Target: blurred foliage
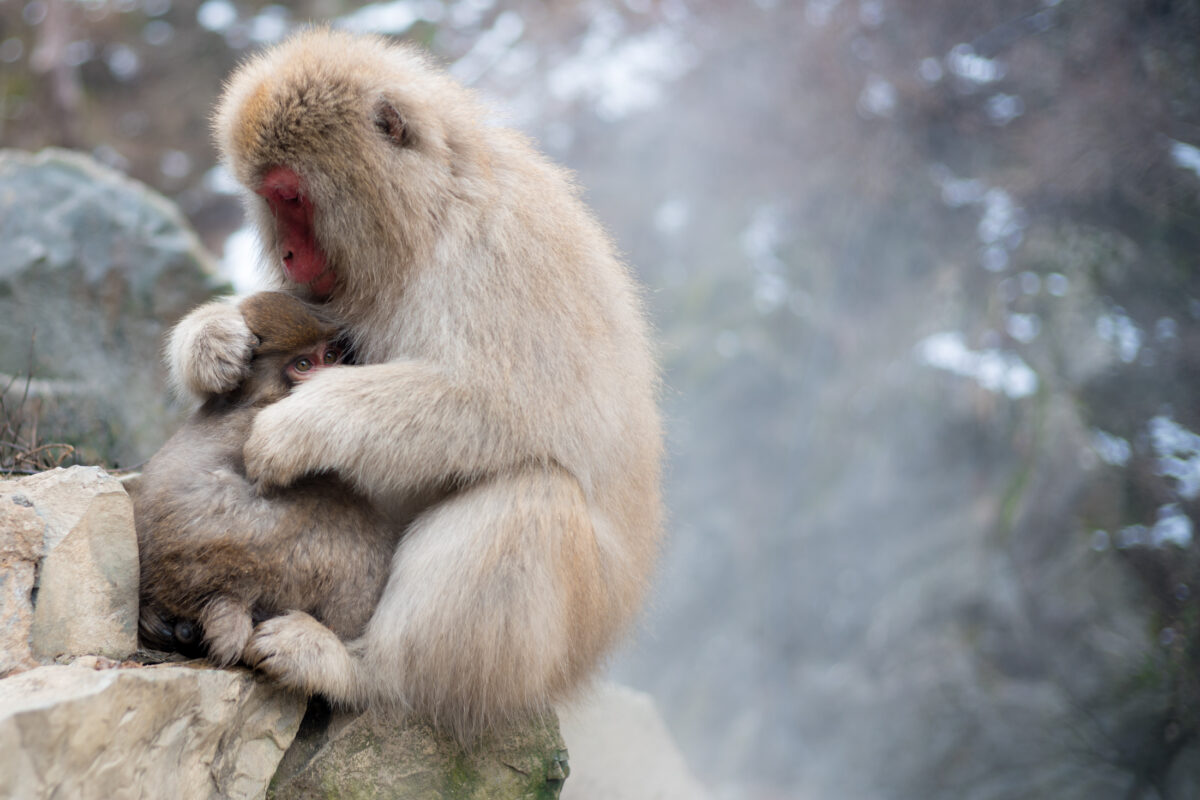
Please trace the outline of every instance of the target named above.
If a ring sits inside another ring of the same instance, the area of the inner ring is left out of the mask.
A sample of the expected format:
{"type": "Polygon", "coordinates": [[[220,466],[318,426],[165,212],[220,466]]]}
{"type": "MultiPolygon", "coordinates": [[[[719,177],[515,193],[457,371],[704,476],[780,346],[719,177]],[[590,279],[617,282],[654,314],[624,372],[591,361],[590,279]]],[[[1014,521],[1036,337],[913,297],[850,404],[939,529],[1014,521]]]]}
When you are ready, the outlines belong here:
{"type": "Polygon", "coordinates": [[[13,377],[8,386],[0,387],[0,478],[31,474],[77,463],[74,446],[66,443],[44,442],[39,439],[38,428],[40,414],[35,402],[31,409],[27,403],[29,383],[32,379],[31,375],[13,377]],[[14,397],[20,397],[17,406],[20,411],[10,409],[4,397],[15,388],[14,397]],[[19,381],[23,383],[21,387],[12,386],[19,381]]]}

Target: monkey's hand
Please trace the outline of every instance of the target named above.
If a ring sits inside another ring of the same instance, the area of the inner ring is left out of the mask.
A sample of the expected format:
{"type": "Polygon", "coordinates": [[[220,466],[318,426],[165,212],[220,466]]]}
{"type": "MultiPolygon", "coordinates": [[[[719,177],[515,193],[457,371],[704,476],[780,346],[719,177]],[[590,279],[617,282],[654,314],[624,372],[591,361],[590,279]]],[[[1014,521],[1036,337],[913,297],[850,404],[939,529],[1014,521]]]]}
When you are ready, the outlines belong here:
{"type": "MultiPolygon", "coordinates": [[[[319,402],[320,398],[299,390],[308,388],[302,385],[291,395],[261,410],[257,415],[243,450],[247,478],[261,489],[290,485],[305,474],[335,467],[324,459],[330,449],[328,445],[330,436],[336,428],[336,422],[326,419],[319,402]]],[[[310,380],[315,382],[319,375],[310,380]]]]}
{"type": "Polygon", "coordinates": [[[319,692],[336,701],[352,701],[355,696],[355,662],[343,642],[328,628],[306,613],[292,610],[287,614],[266,620],[258,625],[243,654],[246,662],[288,687],[310,694],[319,692]]]}
{"type": "Polygon", "coordinates": [[[167,356],[170,379],[177,392],[190,394],[202,399],[208,396],[233,390],[246,376],[256,337],[251,333],[236,305],[226,301],[217,301],[200,307],[189,314],[172,330],[167,343],[167,356]]]}

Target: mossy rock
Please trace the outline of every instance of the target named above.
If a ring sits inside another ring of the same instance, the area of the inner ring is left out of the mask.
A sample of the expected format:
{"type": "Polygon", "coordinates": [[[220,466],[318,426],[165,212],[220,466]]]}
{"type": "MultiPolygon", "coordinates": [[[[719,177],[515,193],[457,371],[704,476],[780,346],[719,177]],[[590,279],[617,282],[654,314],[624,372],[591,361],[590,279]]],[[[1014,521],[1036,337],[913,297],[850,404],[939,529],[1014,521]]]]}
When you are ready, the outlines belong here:
{"type": "Polygon", "coordinates": [[[272,781],[268,796],[277,800],[419,800],[555,800],[569,772],[567,754],[555,715],[548,715],[482,740],[468,750],[424,724],[399,724],[383,712],[369,711],[357,716],[332,713],[322,701],[314,699],[297,736],[272,781]]]}

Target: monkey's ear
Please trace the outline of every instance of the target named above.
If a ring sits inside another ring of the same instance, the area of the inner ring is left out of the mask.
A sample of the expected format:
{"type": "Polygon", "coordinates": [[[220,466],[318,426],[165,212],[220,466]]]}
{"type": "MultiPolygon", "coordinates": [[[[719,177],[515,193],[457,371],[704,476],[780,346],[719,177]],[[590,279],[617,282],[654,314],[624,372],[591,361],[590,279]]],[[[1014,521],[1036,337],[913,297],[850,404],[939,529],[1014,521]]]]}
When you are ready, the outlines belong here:
{"type": "Polygon", "coordinates": [[[394,105],[382,98],[376,105],[374,111],[374,123],[378,130],[382,133],[397,147],[410,147],[416,142],[409,127],[394,105]]]}

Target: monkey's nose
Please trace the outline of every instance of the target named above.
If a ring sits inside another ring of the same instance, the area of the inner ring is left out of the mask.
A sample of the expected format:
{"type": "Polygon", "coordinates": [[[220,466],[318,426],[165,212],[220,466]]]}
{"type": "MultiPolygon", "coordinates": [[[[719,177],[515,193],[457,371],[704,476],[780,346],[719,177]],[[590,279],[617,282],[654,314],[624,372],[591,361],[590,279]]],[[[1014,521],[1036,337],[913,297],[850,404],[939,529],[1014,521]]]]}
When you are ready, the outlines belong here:
{"type": "Polygon", "coordinates": [[[289,261],[293,259],[293,251],[289,250],[284,253],[283,258],[285,261],[289,261]]]}

